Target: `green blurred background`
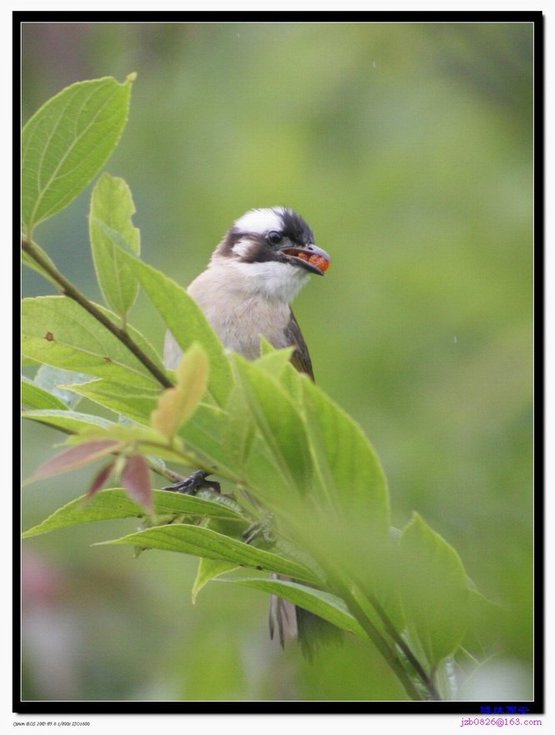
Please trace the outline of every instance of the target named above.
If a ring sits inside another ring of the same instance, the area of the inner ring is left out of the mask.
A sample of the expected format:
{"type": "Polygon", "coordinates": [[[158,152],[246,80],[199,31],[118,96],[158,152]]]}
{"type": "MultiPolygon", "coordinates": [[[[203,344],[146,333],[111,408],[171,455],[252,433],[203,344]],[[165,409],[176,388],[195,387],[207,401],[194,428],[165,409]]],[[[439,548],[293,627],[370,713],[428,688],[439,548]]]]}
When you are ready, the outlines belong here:
{"type": "MultiPolygon", "coordinates": [[[[510,612],[497,620],[493,661],[471,679],[462,697],[521,699],[531,696],[532,620],[532,196],[532,86],[533,26],[527,23],[25,23],[22,28],[24,121],[48,98],[72,82],[111,74],[120,80],[136,70],[129,124],[107,171],[126,179],[134,193],[144,259],[186,284],[205,266],[212,250],[231,223],[247,209],[284,204],[302,213],[334,260],[326,278],[313,280],[298,298],[295,311],[310,345],[318,383],[361,423],[381,457],[390,485],[394,523],[401,528],[416,510],[457,549],[479,590],[510,612]]],[[[398,699],[405,695],[371,647],[352,641],[323,653],[317,666],[306,663],[294,646],[284,652],[267,640],[267,598],[259,592],[213,584],[191,605],[190,590],[196,567],[194,559],[158,552],[146,552],[135,561],[126,547],[93,547],[89,544],[132,530],[127,523],[65,531],[24,543],[24,697],[32,699],[398,699]]],[[[67,275],[96,300],[100,298],[93,274],[86,220],[90,190],[65,211],[39,227],[35,237],[67,275]]],[[[91,470],[24,487],[24,528],[38,521],[86,488],[91,470]]],[[[24,476],[49,456],[63,435],[40,426],[25,426],[24,476]]],[[[140,300],[131,318],[159,346],[162,342],[162,324],[140,300]]],[[[52,292],[34,273],[24,273],[26,295],[52,292]]]]}

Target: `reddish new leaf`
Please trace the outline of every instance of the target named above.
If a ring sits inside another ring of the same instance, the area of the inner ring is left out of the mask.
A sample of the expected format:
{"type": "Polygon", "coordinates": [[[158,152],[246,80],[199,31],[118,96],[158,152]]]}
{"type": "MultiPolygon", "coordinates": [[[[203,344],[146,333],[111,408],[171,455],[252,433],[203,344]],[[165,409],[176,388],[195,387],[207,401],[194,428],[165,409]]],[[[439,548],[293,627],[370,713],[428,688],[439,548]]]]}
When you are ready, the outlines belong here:
{"type": "Polygon", "coordinates": [[[122,485],[126,488],[131,498],[141,505],[150,513],[154,512],[153,494],[148,463],[142,455],[133,455],[127,459],[126,463],[121,476],[122,485]]]}
{"type": "Polygon", "coordinates": [[[111,462],[102,468],[101,468],[93,480],[85,498],[86,500],[90,500],[94,495],[102,489],[107,482],[114,468],[115,462],[111,462]]]}
{"type": "Polygon", "coordinates": [[[42,479],[82,467],[92,462],[105,455],[115,451],[121,446],[120,442],[113,440],[94,440],[74,446],[60,453],[40,466],[33,475],[33,479],[42,479]]]}

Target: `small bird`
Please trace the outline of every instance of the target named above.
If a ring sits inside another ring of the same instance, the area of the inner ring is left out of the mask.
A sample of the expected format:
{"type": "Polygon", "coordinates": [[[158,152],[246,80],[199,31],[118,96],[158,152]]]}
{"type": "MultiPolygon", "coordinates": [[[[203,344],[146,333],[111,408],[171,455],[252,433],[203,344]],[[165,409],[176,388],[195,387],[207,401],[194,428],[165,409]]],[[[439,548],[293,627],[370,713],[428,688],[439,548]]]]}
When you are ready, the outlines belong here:
{"type": "MultiPolygon", "coordinates": [[[[260,356],[260,341],[262,336],[276,348],[295,347],[290,361],[300,371],[314,379],[312,364],[307,346],[290,305],[312,274],[322,276],[330,266],[330,255],[315,244],[312,230],[301,216],[289,208],[274,207],[251,210],[235,221],[216,248],[206,269],[189,285],[187,292],[199,305],[227,349],[252,360],[260,356]]],[[[272,597],[270,614],[270,631],[272,639],[277,629],[281,646],[287,640],[298,638],[307,654],[311,656],[313,632],[318,636],[318,629],[328,625],[319,618],[277,597],[272,597]]],[[[166,336],[164,357],[167,367],[176,368],[183,352],[169,332],[166,336]]],[[[202,478],[204,473],[196,473],[193,483],[202,478]]]]}
{"type": "MultiPolygon", "coordinates": [[[[256,359],[260,354],[260,339],[263,335],[275,348],[294,347],[292,362],[298,370],[314,378],[309,352],[290,304],[309,279],[310,274],[323,275],[330,265],[330,257],[326,251],[314,244],[314,236],[308,224],[293,210],[282,207],[265,209],[253,209],[238,219],[217,246],[206,269],[189,285],[187,292],[200,306],[227,349],[241,354],[248,359],[256,359]]],[[[164,357],[168,367],[176,367],[183,354],[172,335],[167,334],[164,357]]]]}

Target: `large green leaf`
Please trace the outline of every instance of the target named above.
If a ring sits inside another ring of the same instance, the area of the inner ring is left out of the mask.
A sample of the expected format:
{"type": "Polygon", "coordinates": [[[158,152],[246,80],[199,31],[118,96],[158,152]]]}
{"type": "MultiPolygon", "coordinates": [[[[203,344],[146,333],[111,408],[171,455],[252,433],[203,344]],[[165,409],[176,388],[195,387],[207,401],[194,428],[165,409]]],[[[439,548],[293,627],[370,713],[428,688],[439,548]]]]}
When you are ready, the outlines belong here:
{"type": "Polygon", "coordinates": [[[206,558],[225,560],[262,571],[275,572],[310,582],[316,582],[314,574],[303,565],[279,555],[253,546],[206,528],[184,524],[153,527],[103,544],[127,544],[142,548],[150,548],[183,553],[206,558]]]}
{"type": "Polygon", "coordinates": [[[73,300],[62,296],[45,296],[24,300],[22,308],[23,325],[22,354],[37,361],[65,369],[101,377],[105,377],[117,382],[141,386],[158,386],[158,383],[140,361],[128,350],[126,346],[92,316],[73,300]]]}
{"type": "Polygon", "coordinates": [[[194,604],[200,591],[209,583],[221,575],[237,569],[237,563],[218,559],[200,558],[195,579],[192,588],[192,602],[194,604]]]}
{"type": "Polygon", "coordinates": [[[155,407],[161,392],[159,388],[120,383],[109,380],[98,379],[85,383],[70,386],[72,391],[92,401],[132,420],[146,425],[150,425],[150,416],[155,407]]]}
{"type": "MultiPolygon", "coordinates": [[[[192,602],[195,604],[199,592],[210,582],[222,574],[227,573],[237,568],[236,562],[232,562],[225,560],[200,557],[198,565],[197,572],[192,589],[192,602]]],[[[202,525],[223,534],[230,535],[236,535],[236,528],[230,525],[229,521],[211,518],[208,522],[202,525]]]]}
{"type": "Polygon", "coordinates": [[[309,492],[313,481],[313,465],[310,454],[305,422],[301,414],[277,380],[258,365],[250,363],[236,355],[235,360],[239,376],[253,416],[273,462],[289,485],[291,491],[303,495],[309,492]]]}
{"type": "Polygon", "coordinates": [[[127,313],[135,301],[139,287],[136,277],[119,255],[121,247],[136,255],[140,253],[140,231],[133,225],[132,217],[136,210],[129,188],[124,180],[104,173],[98,181],[92,193],[89,220],[89,229],[94,263],[99,284],[106,302],[125,322],[127,313]]]}
{"type": "MultiPolygon", "coordinates": [[[[258,431],[248,439],[244,473],[250,488],[278,517],[277,528],[297,545],[305,548],[327,573],[349,585],[354,581],[387,610],[395,610],[395,595],[391,588],[389,535],[389,501],[386,479],[376,454],[362,430],[349,416],[305,376],[282,364],[276,374],[257,363],[249,363],[237,356],[235,362],[250,411],[258,431]]],[[[242,415],[240,402],[236,402],[236,421],[230,415],[230,424],[240,427],[242,415]]],[[[242,452],[246,439],[238,429],[237,452],[242,452]]]]}
{"type": "Polygon", "coordinates": [[[65,207],[79,195],[102,168],[115,148],[126,124],[132,83],[135,75],[130,75],[122,85],[110,77],[81,82],[71,85],[49,100],[30,118],[23,129],[22,144],[22,214],[27,236],[31,237],[33,229],[40,223],[65,207]]]}
{"type": "Polygon", "coordinates": [[[389,502],[386,478],[378,458],[369,441],[358,424],[317,386],[309,380],[302,380],[303,405],[307,422],[307,430],[313,457],[318,469],[324,501],[332,508],[340,511],[346,522],[387,536],[390,527],[389,502]]]}
{"type": "MultiPolygon", "coordinates": [[[[123,489],[113,488],[103,490],[90,500],[84,495],[71,501],[57,510],[42,522],[24,532],[22,538],[29,538],[76,525],[109,520],[144,516],[144,510],[139,504],[134,502],[123,489]]],[[[155,512],[160,515],[171,514],[183,514],[242,521],[241,516],[228,506],[218,501],[209,501],[173,492],[154,490],[155,512]]]]}
{"type": "Polygon", "coordinates": [[[215,472],[219,469],[225,469],[229,475],[240,479],[240,470],[225,446],[222,438],[226,428],[228,416],[224,410],[213,404],[201,403],[193,416],[180,430],[178,435],[186,442],[187,446],[191,448],[200,456],[205,458],[205,464],[213,467],[215,472]]]}
{"type": "MultiPolygon", "coordinates": [[[[126,324],[125,330],[129,336],[136,344],[162,371],[163,369],[163,363],[159,352],[145,336],[140,331],[130,324],[126,324]]],[[[110,310],[99,304],[93,304],[106,317],[116,324],[117,321],[117,316],[110,310]]]]}
{"type": "Polygon", "coordinates": [[[261,339],[261,356],[254,362],[261,368],[279,380],[290,363],[291,356],[294,350],[293,346],[282,349],[275,349],[266,339],[261,339]]]}
{"type": "Polygon", "coordinates": [[[424,654],[430,666],[434,667],[444,658],[454,652],[463,638],[469,621],[469,609],[470,593],[467,576],[458,554],[441,536],[431,529],[416,512],[403,531],[400,543],[399,591],[401,603],[413,645],[424,654]]]}
{"type": "Polygon", "coordinates": [[[302,503],[297,489],[291,482],[279,459],[275,457],[264,439],[257,431],[253,437],[243,468],[243,474],[246,486],[252,491],[256,498],[275,513],[281,516],[294,517],[300,520],[303,516],[301,509],[302,503]]]}
{"type": "MultiPolygon", "coordinates": [[[[263,499],[264,503],[276,511],[284,507],[284,499],[294,500],[299,494],[295,488],[295,483],[291,481],[291,473],[283,461],[279,451],[274,451],[275,441],[268,442],[257,426],[256,415],[247,396],[247,391],[243,380],[236,380],[226,406],[225,418],[220,435],[220,439],[227,465],[233,467],[236,474],[243,479],[242,484],[250,488],[259,499],[263,499]]],[[[262,372],[264,380],[268,362],[263,366],[258,360],[252,366],[254,371],[262,372]]],[[[280,351],[280,366],[278,373],[284,368],[281,360],[284,351],[280,351]]],[[[269,375],[273,375],[273,368],[278,366],[274,361],[269,375]]],[[[234,362],[243,358],[233,355],[234,362]]],[[[290,504],[291,513],[295,513],[295,508],[290,504]]],[[[275,410],[279,410],[278,403],[275,410]]]]}
{"type": "Polygon", "coordinates": [[[210,365],[210,377],[208,390],[219,405],[224,406],[232,385],[232,375],[230,366],[222,344],[214,332],[200,308],[181,286],[161,272],[125,251],[121,248],[120,255],[139,280],[143,288],[160,314],[182,350],[186,351],[194,342],[198,342],[207,352],[210,365]]]}
{"type": "Polygon", "coordinates": [[[255,424],[241,385],[235,383],[226,404],[226,415],[219,434],[219,440],[224,449],[228,463],[237,468],[237,472],[241,475],[244,471],[247,459],[254,440],[255,424]]]}

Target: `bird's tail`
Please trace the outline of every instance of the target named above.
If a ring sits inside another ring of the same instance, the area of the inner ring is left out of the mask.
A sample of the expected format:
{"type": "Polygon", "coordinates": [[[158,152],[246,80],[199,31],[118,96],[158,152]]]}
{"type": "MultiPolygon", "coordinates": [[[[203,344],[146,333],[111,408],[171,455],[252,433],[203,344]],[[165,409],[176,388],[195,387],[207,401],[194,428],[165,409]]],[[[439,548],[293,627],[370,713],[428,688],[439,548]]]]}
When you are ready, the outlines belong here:
{"type": "MultiPolygon", "coordinates": [[[[322,618],[277,596],[272,595],[270,606],[269,626],[271,640],[277,635],[280,644],[283,648],[287,642],[298,640],[303,654],[308,660],[312,662],[318,650],[322,644],[339,643],[342,639],[342,631],[322,618]]],[[[286,579],[275,574],[275,578],[286,579]]]]}

